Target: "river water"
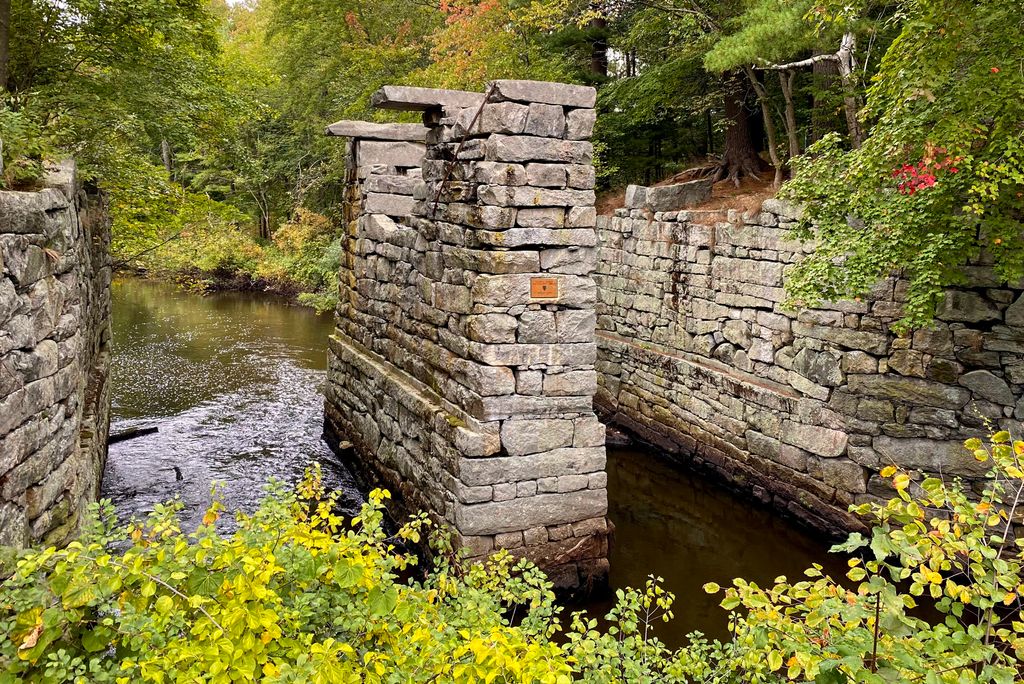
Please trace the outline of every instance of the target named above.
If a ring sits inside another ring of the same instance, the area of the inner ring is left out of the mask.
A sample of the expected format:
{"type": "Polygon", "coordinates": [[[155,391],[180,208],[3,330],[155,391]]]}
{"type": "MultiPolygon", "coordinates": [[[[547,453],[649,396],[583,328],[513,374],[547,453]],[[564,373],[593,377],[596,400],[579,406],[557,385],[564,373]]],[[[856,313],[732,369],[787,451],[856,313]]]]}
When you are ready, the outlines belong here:
{"type": "MultiPolygon", "coordinates": [[[[221,497],[228,510],[253,510],[269,477],[295,482],[311,462],[322,462],[327,484],[341,493],[342,507],[351,514],[362,500],[352,477],[321,440],[322,397],[330,319],[266,296],[226,292],[200,298],[163,283],[126,279],[114,283],[113,380],[113,432],[153,425],[159,433],[112,445],[104,476],[103,495],[113,500],[122,519],[145,514],[156,504],[176,498],[184,505],[181,516],[186,529],[196,526],[210,500],[211,485],[223,482],[221,497]]],[[[827,561],[827,545],[757,505],[662,460],[657,453],[640,448],[609,448],[609,516],[616,526],[611,555],[611,586],[642,586],[650,574],[664,577],[666,587],[677,595],[674,622],[657,630],[669,644],[680,645],[685,634],[696,629],[718,638],[726,635],[726,615],[700,587],[711,580],[725,585],[738,575],[764,584],[782,573],[794,578],[813,562],[827,561]]],[[[598,600],[588,607],[597,612],[609,605],[598,600]]],[[[834,558],[829,565],[839,571],[843,565],[834,558]]]]}

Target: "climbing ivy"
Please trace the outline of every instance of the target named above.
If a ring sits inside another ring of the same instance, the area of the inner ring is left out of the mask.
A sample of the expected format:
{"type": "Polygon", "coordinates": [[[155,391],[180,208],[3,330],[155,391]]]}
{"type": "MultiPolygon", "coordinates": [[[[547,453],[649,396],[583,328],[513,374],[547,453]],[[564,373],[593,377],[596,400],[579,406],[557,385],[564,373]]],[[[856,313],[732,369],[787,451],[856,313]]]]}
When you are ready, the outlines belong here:
{"type": "MultiPolygon", "coordinates": [[[[795,268],[786,282],[795,304],[812,305],[821,300],[866,294],[879,277],[899,269],[910,283],[902,328],[919,326],[930,320],[946,286],[966,283],[963,267],[969,262],[994,265],[998,277],[1012,284],[1024,277],[1024,235],[1019,227],[1024,211],[1024,61],[1024,44],[1020,39],[1022,20],[1019,4],[987,0],[903,0],[897,4],[901,30],[884,55],[861,118],[874,126],[860,149],[844,150],[837,135],[826,136],[795,162],[795,177],[785,191],[807,207],[802,236],[817,239],[817,252],[795,268]]],[[[843,3],[825,2],[815,17],[842,16],[843,3]]]]}

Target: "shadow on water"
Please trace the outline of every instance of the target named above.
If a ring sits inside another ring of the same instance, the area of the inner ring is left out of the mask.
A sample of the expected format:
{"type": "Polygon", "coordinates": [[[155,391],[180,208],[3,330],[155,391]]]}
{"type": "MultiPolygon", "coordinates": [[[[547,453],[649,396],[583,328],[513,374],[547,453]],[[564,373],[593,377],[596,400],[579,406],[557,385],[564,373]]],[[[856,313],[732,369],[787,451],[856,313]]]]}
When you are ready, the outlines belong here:
{"type": "MultiPolygon", "coordinates": [[[[719,607],[722,596],[708,596],[702,589],[707,581],[727,586],[738,576],[765,585],[781,574],[796,580],[814,562],[822,563],[835,578],[846,571],[845,559],[827,552],[831,545],[766,509],[694,473],[689,472],[645,449],[608,447],[609,518],[616,524],[610,559],[612,588],[642,587],[650,574],[663,577],[666,588],[677,596],[673,622],[656,626],[656,634],[672,647],[681,646],[687,633],[698,630],[715,639],[727,637],[727,613],[719,607]]],[[[612,603],[607,600],[587,607],[592,614],[605,613],[612,603]]]]}
{"type": "MultiPolygon", "coordinates": [[[[144,515],[156,504],[178,497],[184,506],[181,516],[185,529],[194,529],[209,503],[212,483],[224,482],[223,498],[228,510],[253,510],[269,477],[295,482],[310,462],[323,461],[326,484],[342,492],[344,511],[350,516],[363,500],[353,480],[322,441],[322,396],[330,319],[266,296],[236,293],[198,297],[161,283],[129,279],[114,283],[113,400],[114,431],[155,424],[161,432],[111,446],[102,493],[113,500],[122,519],[144,515]],[[177,481],[174,467],[181,469],[182,479],[177,481]]],[[[761,507],[658,458],[651,451],[609,448],[609,515],[616,526],[611,562],[613,587],[642,586],[651,573],[665,578],[667,588],[678,596],[675,621],[656,630],[669,645],[680,645],[686,633],[698,629],[713,637],[726,636],[726,615],[701,588],[708,580],[726,584],[737,575],[764,583],[783,573],[794,578],[813,562],[827,560],[827,546],[761,507]]],[[[593,615],[606,612],[608,602],[588,605],[593,615]]],[[[834,557],[829,567],[842,571],[843,562],[834,557]]],[[[224,516],[226,530],[232,517],[224,516]]]]}
{"type": "Polygon", "coordinates": [[[330,318],[262,296],[231,292],[198,298],[166,284],[129,279],[114,283],[113,375],[113,431],[156,424],[160,433],[112,445],[104,475],[102,495],[113,500],[122,518],[145,515],[156,504],[177,497],[185,507],[180,516],[186,529],[194,528],[209,503],[213,482],[223,482],[222,498],[229,511],[254,509],[269,477],[295,482],[312,461],[322,461],[327,485],[342,492],[342,503],[351,513],[362,499],[350,474],[333,460],[333,454],[322,441],[322,398],[319,390],[324,379],[327,337],[332,326],[330,318]],[[180,468],[182,480],[176,479],[175,467],[180,468]]]}

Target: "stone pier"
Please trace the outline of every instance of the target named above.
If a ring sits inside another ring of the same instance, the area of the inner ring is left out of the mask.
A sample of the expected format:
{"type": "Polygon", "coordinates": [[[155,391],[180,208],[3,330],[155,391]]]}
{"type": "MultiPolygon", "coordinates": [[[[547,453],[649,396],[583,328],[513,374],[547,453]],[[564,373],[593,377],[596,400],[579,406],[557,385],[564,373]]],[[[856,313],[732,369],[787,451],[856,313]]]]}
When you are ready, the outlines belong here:
{"type": "Polygon", "coordinates": [[[597,245],[591,136],[596,92],[588,87],[525,81],[495,81],[486,94],[388,86],[374,96],[376,107],[423,112],[424,125],[338,122],[327,133],[349,138],[348,240],[341,274],[337,329],[331,340],[324,429],[332,445],[351,442],[362,477],[397,493],[407,510],[426,510],[455,528],[458,544],[476,558],[503,548],[536,561],[560,588],[584,587],[606,579],[608,542],[604,431],[592,408],[597,385],[595,328],[597,245]]]}

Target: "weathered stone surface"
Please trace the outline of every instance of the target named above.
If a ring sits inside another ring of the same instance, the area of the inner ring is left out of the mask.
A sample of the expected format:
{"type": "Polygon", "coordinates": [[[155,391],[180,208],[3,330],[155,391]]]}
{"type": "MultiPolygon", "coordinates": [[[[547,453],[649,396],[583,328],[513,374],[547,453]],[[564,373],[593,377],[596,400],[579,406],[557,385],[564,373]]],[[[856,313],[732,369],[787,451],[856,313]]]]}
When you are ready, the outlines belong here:
{"type": "Polygon", "coordinates": [[[326,134],[330,136],[339,136],[356,138],[366,140],[425,142],[428,128],[418,124],[380,123],[347,120],[334,123],[327,127],[326,134]]]}
{"type": "Polygon", "coordinates": [[[528,481],[532,479],[555,478],[566,475],[600,472],[606,467],[606,456],[602,444],[594,447],[584,448],[562,448],[551,451],[518,456],[505,456],[490,458],[464,460],[460,462],[458,476],[463,483],[472,486],[482,486],[496,483],[528,481]]]}
{"type": "Polygon", "coordinates": [[[540,254],[541,268],[545,271],[555,273],[561,273],[581,275],[588,275],[594,271],[597,264],[598,252],[596,248],[559,248],[543,250],[540,254]]]}
{"type": "MultiPolygon", "coordinates": [[[[586,583],[607,573],[604,429],[592,410],[597,384],[595,330],[598,289],[590,277],[598,259],[592,146],[586,139],[593,124],[592,89],[526,82],[503,82],[483,109],[473,106],[465,94],[416,89],[385,92],[388,106],[425,110],[424,121],[429,128],[422,151],[372,146],[386,143],[364,140],[354,146],[346,211],[358,215],[344,246],[336,333],[331,339],[324,430],[330,442],[351,441],[367,478],[388,485],[407,510],[430,510],[456,527],[458,538],[475,556],[502,547],[540,559],[559,583],[586,583]]],[[[23,365],[45,366],[26,355],[23,365]]]]}
{"type": "Polygon", "coordinates": [[[596,121],[596,111],[593,109],[576,109],[569,112],[566,117],[566,137],[575,140],[588,139],[591,137],[596,121]]]}
{"type": "Polygon", "coordinates": [[[999,310],[991,303],[975,292],[955,291],[949,291],[939,306],[936,312],[937,318],[947,321],[975,323],[984,321],[997,320],[1001,318],[999,310]]]}
{"type": "Polygon", "coordinates": [[[883,436],[874,439],[873,448],[880,454],[883,464],[898,464],[903,468],[919,469],[929,473],[942,473],[956,475],[982,475],[988,469],[986,465],[978,462],[966,450],[960,440],[954,440],[943,442],[927,439],[901,439],[883,436]]]}
{"type": "Polygon", "coordinates": [[[375,193],[413,195],[420,180],[413,177],[393,175],[375,175],[367,178],[365,186],[368,193],[375,193]]]}
{"type": "Polygon", "coordinates": [[[0,545],[63,544],[74,534],[80,510],[96,495],[105,458],[109,411],[107,384],[110,290],[109,224],[102,199],[82,193],[72,164],[63,165],[45,177],[50,187],[38,192],[0,192],[0,545]]]}
{"type": "Polygon", "coordinates": [[[1020,288],[999,289],[999,282],[982,277],[948,296],[936,324],[903,338],[890,328],[903,313],[908,283],[895,276],[884,279],[857,301],[824,302],[820,307],[791,313],[785,307],[785,271],[813,247],[790,239],[801,210],[774,200],[763,203],[761,212],[695,210],[651,212],[645,187],[628,190],[625,208],[595,222],[602,241],[594,278],[598,282],[599,406],[635,432],[719,473],[754,494],[827,529],[857,529],[859,523],[845,512],[848,504],[879,493],[867,485],[886,464],[976,478],[984,474],[959,447],[965,436],[984,434],[986,420],[1003,428],[1024,417],[1024,331],[1024,305],[1020,288]]]}
{"type": "Polygon", "coordinates": [[[409,142],[395,142],[373,141],[368,140],[359,142],[357,148],[358,161],[362,165],[378,165],[394,167],[420,167],[425,153],[425,147],[421,144],[409,142]]]}
{"type": "Polygon", "coordinates": [[[368,213],[383,214],[395,217],[402,217],[411,215],[415,209],[416,200],[410,196],[390,194],[374,193],[368,195],[365,202],[365,209],[368,213]]]}
{"type": "Polygon", "coordinates": [[[834,387],[840,385],[843,379],[839,357],[833,353],[825,352],[818,352],[808,349],[802,349],[793,360],[793,370],[803,376],[817,384],[828,387],[834,387]]]}
{"type": "Polygon", "coordinates": [[[775,262],[765,262],[731,258],[718,258],[712,264],[712,278],[725,278],[748,283],[778,287],[782,285],[783,265],[775,262]]]}
{"type": "Polygon", "coordinates": [[[888,339],[884,334],[854,329],[840,328],[822,325],[812,325],[796,322],[792,325],[794,335],[812,338],[835,344],[844,348],[859,350],[874,354],[883,354],[887,351],[888,339]]]}
{"type": "Polygon", "coordinates": [[[584,164],[591,162],[593,151],[592,143],[585,141],[567,141],[555,139],[540,139],[529,136],[506,136],[496,135],[488,138],[484,146],[485,159],[489,161],[522,162],[534,161],[545,162],[559,162],[577,164],[584,164]]]}
{"type": "Polygon", "coordinates": [[[509,343],[515,341],[518,322],[516,318],[505,314],[485,314],[487,315],[474,316],[470,318],[469,327],[469,338],[474,341],[489,343],[509,343]]]}
{"type": "Polygon", "coordinates": [[[566,120],[561,106],[541,104],[536,102],[529,105],[529,115],[525,127],[525,133],[536,136],[554,138],[562,138],[566,127],[566,120]]]}
{"type": "Polygon", "coordinates": [[[502,502],[493,502],[456,508],[455,523],[465,534],[488,534],[514,531],[524,528],[570,523],[579,519],[603,516],[607,513],[607,490],[583,490],[570,493],[539,494],[533,497],[502,502]]]}
{"type": "Polygon", "coordinates": [[[1005,321],[1006,325],[1014,327],[1024,327],[1024,294],[1022,294],[1005,310],[1005,321]]]}
{"type": "Polygon", "coordinates": [[[1005,381],[986,370],[979,370],[964,374],[959,379],[959,384],[971,390],[975,396],[1005,406],[1011,406],[1015,404],[1016,398],[1005,381]]]}
{"type": "Polygon", "coordinates": [[[526,166],[527,181],[529,185],[540,187],[562,188],[566,187],[567,179],[567,170],[565,165],[555,164],[541,164],[533,163],[526,166]]]}
{"type": "Polygon", "coordinates": [[[863,493],[867,491],[867,475],[864,467],[854,462],[838,459],[824,459],[820,464],[823,482],[840,490],[851,493],[863,493]]]}
{"type": "Polygon", "coordinates": [[[437,108],[447,107],[454,108],[468,108],[479,107],[483,100],[483,95],[479,93],[463,91],[425,88],[405,86],[392,86],[388,85],[381,88],[371,96],[371,106],[377,108],[404,111],[422,111],[437,108]]]}
{"type": "Polygon", "coordinates": [[[835,457],[840,455],[845,451],[848,441],[848,435],[841,431],[813,425],[809,425],[786,421],[782,428],[782,441],[823,457],[835,457]]]}
{"type": "Polygon", "coordinates": [[[628,185],[626,189],[625,198],[625,206],[628,208],[639,209],[644,207],[646,203],[646,197],[647,189],[645,186],[633,185],[628,185]]]}
{"type": "Polygon", "coordinates": [[[648,187],[646,193],[646,205],[650,210],[658,212],[678,210],[696,206],[710,199],[713,182],[712,178],[707,178],[673,185],[648,187]]]}
{"type": "Polygon", "coordinates": [[[856,394],[865,395],[913,404],[941,408],[960,409],[966,404],[970,397],[969,391],[959,387],[951,387],[940,383],[924,380],[891,376],[856,375],[849,378],[849,392],[856,394]]]}
{"type": "Polygon", "coordinates": [[[924,378],[926,374],[924,363],[924,353],[913,350],[896,350],[890,356],[888,362],[889,368],[902,375],[924,378]]]}
{"type": "Polygon", "coordinates": [[[512,456],[525,455],[552,450],[558,448],[572,446],[574,430],[574,423],[570,420],[510,420],[504,422],[501,429],[502,443],[507,453],[512,456]]]}
{"type": "Polygon", "coordinates": [[[536,301],[532,296],[531,283],[534,278],[551,278],[556,281],[558,288],[558,297],[542,301],[560,304],[567,307],[582,307],[593,306],[597,300],[597,287],[592,279],[572,275],[536,274],[510,274],[506,275],[481,275],[475,282],[472,289],[472,295],[474,303],[511,306],[523,304],[529,304],[536,301]]]}
{"type": "Polygon", "coordinates": [[[550,373],[544,377],[543,391],[546,396],[583,396],[592,397],[597,391],[597,374],[595,370],[577,370],[554,374],[550,373]]]}
{"type": "Polygon", "coordinates": [[[518,210],[516,222],[518,226],[528,228],[561,228],[565,227],[566,213],[564,208],[558,207],[547,207],[545,208],[526,208],[518,210]]]}
{"type": "Polygon", "coordinates": [[[530,110],[527,106],[509,102],[486,104],[481,111],[477,108],[464,109],[460,112],[452,129],[452,134],[459,138],[469,135],[478,135],[490,133],[499,133],[517,135],[524,132],[530,110]]]}
{"type": "Polygon", "coordinates": [[[592,87],[558,83],[524,80],[495,80],[492,84],[495,99],[506,100],[512,100],[531,103],[542,103],[580,108],[593,108],[596,103],[596,89],[592,87]]]}
{"type": "Polygon", "coordinates": [[[476,244],[511,249],[515,249],[524,247],[571,246],[591,247],[597,244],[595,232],[591,229],[568,229],[526,228],[519,227],[501,231],[480,231],[474,235],[476,244]]]}
{"type": "Polygon", "coordinates": [[[497,162],[478,161],[471,166],[470,179],[478,183],[511,186],[525,185],[527,181],[526,169],[523,165],[517,164],[497,162]]]}
{"type": "Polygon", "coordinates": [[[569,207],[579,205],[593,205],[595,198],[594,192],[590,190],[556,189],[538,188],[527,186],[500,186],[484,185],[477,190],[480,200],[484,203],[496,206],[533,207],[569,207]]]}

